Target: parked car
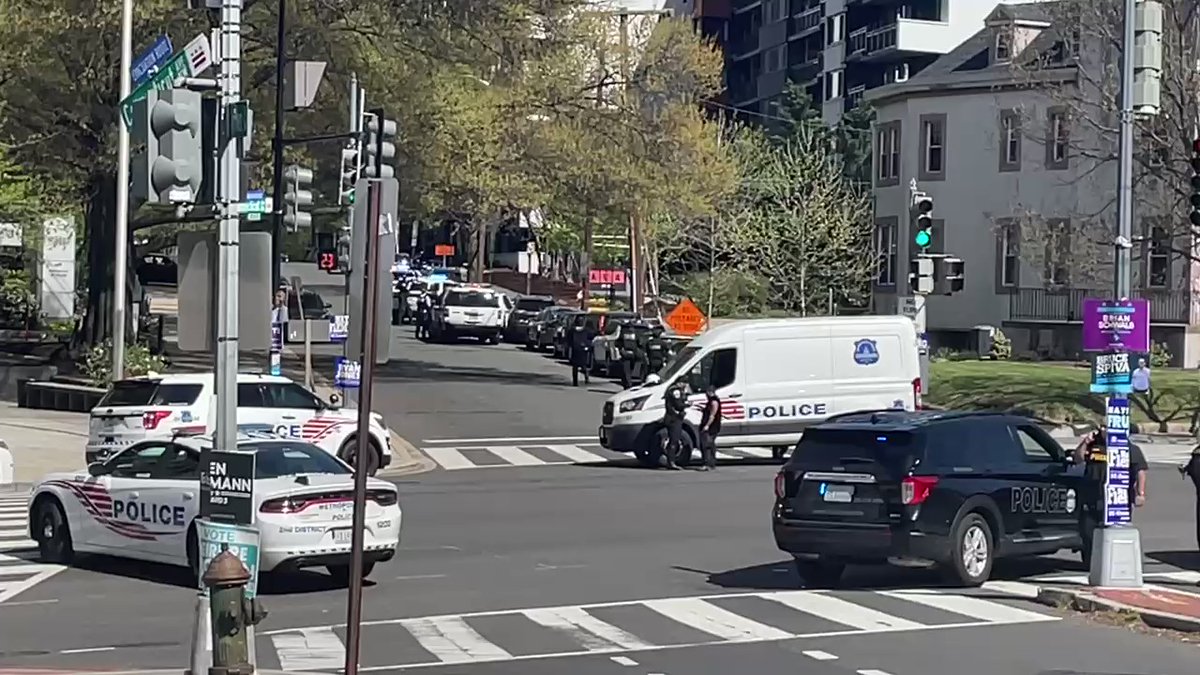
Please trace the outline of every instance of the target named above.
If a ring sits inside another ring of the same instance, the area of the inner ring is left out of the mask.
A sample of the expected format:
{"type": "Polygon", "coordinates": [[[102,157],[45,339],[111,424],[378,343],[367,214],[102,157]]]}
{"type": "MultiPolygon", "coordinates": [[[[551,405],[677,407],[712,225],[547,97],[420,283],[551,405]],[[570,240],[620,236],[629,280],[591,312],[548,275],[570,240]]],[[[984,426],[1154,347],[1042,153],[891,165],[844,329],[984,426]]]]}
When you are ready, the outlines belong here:
{"type": "Polygon", "coordinates": [[[509,342],[526,343],[529,329],[534,319],[538,317],[543,309],[554,305],[553,297],[540,295],[519,296],[505,328],[505,340],[509,342]]]}
{"type": "Polygon", "coordinates": [[[557,305],[553,305],[542,309],[530,323],[525,335],[525,349],[533,351],[542,351],[547,343],[543,341],[543,336],[552,334],[554,322],[557,316],[564,312],[570,311],[570,308],[557,305]]]}

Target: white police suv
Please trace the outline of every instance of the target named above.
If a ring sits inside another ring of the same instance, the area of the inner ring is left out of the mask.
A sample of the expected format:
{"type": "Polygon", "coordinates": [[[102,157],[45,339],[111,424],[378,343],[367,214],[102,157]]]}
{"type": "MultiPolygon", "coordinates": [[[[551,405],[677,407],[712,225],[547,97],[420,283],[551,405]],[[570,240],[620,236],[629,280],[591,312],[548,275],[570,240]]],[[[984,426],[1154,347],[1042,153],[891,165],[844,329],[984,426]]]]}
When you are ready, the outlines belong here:
{"type": "MultiPolygon", "coordinates": [[[[81,472],[46,475],[33,489],[29,504],[30,537],[38,544],[40,558],[47,563],[70,564],[76,553],[94,553],[190,567],[197,572],[199,543],[194,520],[198,517],[200,498],[200,452],[213,446],[211,437],[183,437],[141,440],[81,472]]],[[[255,524],[260,533],[260,570],[266,572],[325,566],[338,579],[349,578],[354,477],[350,466],[307,441],[258,434],[241,434],[238,448],[256,453],[253,487],[255,524]]],[[[398,545],[402,517],[396,485],[369,477],[365,530],[364,576],[378,563],[393,558],[398,545]]]]}
{"type": "MultiPolygon", "coordinates": [[[[106,458],[138,441],[153,438],[170,438],[180,435],[212,432],[215,419],[215,390],[213,373],[154,374],[116,381],[92,411],[85,457],[89,464],[106,458]]],[[[258,374],[240,373],[237,387],[237,424],[269,425],[276,435],[309,442],[355,466],[357,410],[340,408],[336,400],[326,402],[309,390],[285,377],[258,374]]],[[[371,451],[364,463],[369,476],[392,463],[390,433],[380,415],[371,413],[371,451]]]]}

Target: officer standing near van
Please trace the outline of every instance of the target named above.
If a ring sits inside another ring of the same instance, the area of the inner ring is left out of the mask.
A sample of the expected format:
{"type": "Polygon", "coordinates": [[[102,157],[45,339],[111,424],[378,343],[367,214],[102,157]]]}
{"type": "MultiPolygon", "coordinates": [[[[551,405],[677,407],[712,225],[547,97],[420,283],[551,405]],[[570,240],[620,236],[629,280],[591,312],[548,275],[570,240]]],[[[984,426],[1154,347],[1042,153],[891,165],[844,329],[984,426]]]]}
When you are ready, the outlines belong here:
{"type": "Polygon", "coordinates": [[[687,398],[682,384],[677,384],[667,389],[665,396],[665,412],[663,421],[668,433],[668,441],[665,449],[665,462],[667,470],[679,470],[677,462],[681,448],[683,433],[683,424],[687,407],[687,398]]]}
{"type": "Polygon", "coordinates": [[[716,469],[716,439],[720,431],[722,417],[720,400],[716,393],[715,387],[710,385],[706,389],[706,402],[699,431],[701,448],[704,464],[701,470],[706,471],[716,469]]]}
{"type": "Polygon", "coordinates": [[[591,335],[587,327],[587,322],[583,321],[580,325],[576,326],[572,335],[570,358],[572,366],[572,384],[577,387],[579,383],[579,374],[582,370],[585,387],[590,383],[589,367],[591,347],[591,335]]]}

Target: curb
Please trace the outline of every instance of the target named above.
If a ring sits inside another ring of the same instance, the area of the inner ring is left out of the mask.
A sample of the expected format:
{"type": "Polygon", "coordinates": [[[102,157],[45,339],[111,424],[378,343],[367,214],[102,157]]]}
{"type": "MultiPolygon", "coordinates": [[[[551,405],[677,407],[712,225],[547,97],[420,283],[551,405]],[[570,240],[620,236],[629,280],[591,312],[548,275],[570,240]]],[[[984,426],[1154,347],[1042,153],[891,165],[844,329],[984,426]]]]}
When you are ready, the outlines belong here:
{"type": "Polygon", "coordinates": [[[1100,598],[1089,593],[1067,589],[1048,587],[1040,587],[1036,600],[1040,604],[1055,607],[1066,606],[1078,611],[1089,613],[1101,611],[1122,611],[1137,614],[1142,621],[1150,627],[1187,632],[1200,632],[1200,619],[1160,611],[1141,608],[1123,603],[1100,598]]]}
{"type": "Polygon", "coordinates": [[[437,466],[411,443],[391,430],[391,435],[394,464],[387,468],[377,473],[376,477],[383,478],[415,475],[433,470],[437,466]]]}

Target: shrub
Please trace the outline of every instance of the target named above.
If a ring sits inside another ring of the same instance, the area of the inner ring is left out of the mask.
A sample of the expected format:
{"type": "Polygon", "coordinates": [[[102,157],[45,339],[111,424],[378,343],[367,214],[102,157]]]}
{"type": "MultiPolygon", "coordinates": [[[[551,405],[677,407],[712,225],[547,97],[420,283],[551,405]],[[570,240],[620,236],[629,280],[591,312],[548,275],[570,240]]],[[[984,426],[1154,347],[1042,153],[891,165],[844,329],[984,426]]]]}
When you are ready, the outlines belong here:
{"type": "MultiPolygon", "coordinates": [[[[111,342],[107,341],[91,348],[80,365],[82,371],[91,383],[99,387],[106,387],[111,377],[112,355],[111,342]]],[[[166,361],[160,356],[154,355],[145,345],[135,344],[127,347],[125,354],[125,374],[130,377],[143,375],[153,372],[161,372],[166,366],[166,361]]]]}
{"type": "Polygon", "coordinates": [[[1009,360],[1012,356],[1012,341],[997,327],[994,332],[990,355],[993,360],[1009,360]]]}
{"type": "Polygon", "coordinates": [[[1173,356],[1169,350],[1165,342],[1154,342],[1151,346],[1150,361],[1149,365],[1153,368],[1164,368],[1170,366],[1173,356]]]}

